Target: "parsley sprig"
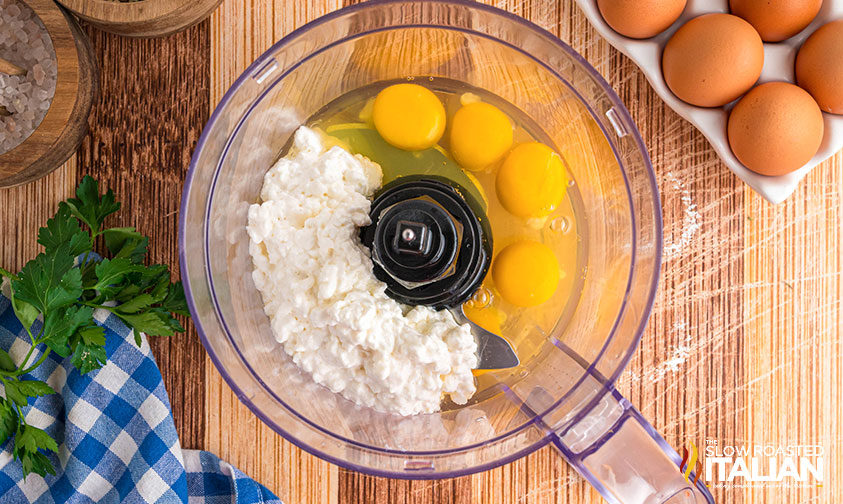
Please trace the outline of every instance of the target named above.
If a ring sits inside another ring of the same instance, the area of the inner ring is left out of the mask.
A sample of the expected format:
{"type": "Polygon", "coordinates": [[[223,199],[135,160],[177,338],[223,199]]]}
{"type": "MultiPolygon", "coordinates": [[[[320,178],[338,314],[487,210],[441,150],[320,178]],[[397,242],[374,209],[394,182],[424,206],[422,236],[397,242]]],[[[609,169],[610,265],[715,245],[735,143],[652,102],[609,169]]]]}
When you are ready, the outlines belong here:
{"type": "Polygon", "coordinates": [[[30,399],[56,393],[47,383],[32,378],[28,375],[41,365],[51,353],[70,358],[72,365],[84,374],[103,366],[106,360],[104,328],[96,325],[93,317],[95,309],[103,309],[115,315],[134,330],[136,344],[141,345],[140,333],[158,336],[169,336],[185,330],[173,314],[189,315],[181,282],[171,283],[167,265],[143,265],[149,239],[130,227],[103,228],[104,219],[121,208],[111,190],[100,196],[97,181],[87,175],[77,188],[76,197],[60,203],[57,212],[38,233],[38,241],[45,250],[14,274],[0,267],[0,276],[11,280],[11,303],[14,312],[30,339],[31,347],[21,362],[17,364],[6,350],[0,349],[0,380],[6,396],[0,398],[0,444],[14,436],[13,457],[22,463],[24,474],[56,474],[46,453],[58,451],[57,443],[45,431],[26,422],[24,411],[30,399]],[[93,254],[94,246],[100,236],[111,258],[93,254]],[[36,331],[35,321],[40,317],[41,325],[36,331]],[[35,350],[40,350],[40,357],[33,359],[35,350]]]}

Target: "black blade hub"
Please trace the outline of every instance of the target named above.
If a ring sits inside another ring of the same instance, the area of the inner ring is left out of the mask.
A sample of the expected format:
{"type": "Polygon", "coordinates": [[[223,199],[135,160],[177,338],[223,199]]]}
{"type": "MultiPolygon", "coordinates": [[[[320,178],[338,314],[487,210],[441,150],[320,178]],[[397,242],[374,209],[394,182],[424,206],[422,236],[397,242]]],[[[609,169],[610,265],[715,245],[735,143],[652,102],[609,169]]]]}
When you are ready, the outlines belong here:
{"type": "Polygon", "coordinates": [[[427,176],[423,177],[403,177],[384,186],[375,197],[370,212],[372,223],[361,231],[362,243],[371,249],[375,276],[387,284],[387,294],[400,302],[411,305],[427,305],[438,309],[458,306],[468,299],[479,287],[488,271],[492,250],[492,237],[487,218],[481,206],[463,188],[444,178],[427,176]]]}

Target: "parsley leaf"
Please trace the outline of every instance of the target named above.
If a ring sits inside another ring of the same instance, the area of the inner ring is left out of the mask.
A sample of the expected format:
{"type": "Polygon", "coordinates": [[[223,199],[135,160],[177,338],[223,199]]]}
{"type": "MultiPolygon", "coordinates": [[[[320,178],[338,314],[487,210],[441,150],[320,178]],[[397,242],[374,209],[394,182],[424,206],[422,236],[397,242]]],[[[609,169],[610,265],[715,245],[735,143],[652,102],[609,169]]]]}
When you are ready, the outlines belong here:
{"type": "Polygon", "coordinates": [[[59,286],[63,290],[55,295],[52,300],[54,304],[48,306],[48,308],[54,306],[62,306],[66,305],[70,302],[75,302],[82,293],[82,286],[81,269],[74,268],[67,271],[62,277],[59,286]]]}
{"type": "Polygon", "coordinates": [[[46,383],[38,380],[20,380],[17,384],[17,389],[28,398],[32,398],[56,393],[54,389],[46,383]]]}
{"type": "Polygon", "coordinates": [[[17,275],[0,268],[0,276],[11,280],[11,299],[14,312],[32,340],[32,346],[20,364],[16,364],[7,351],[0,349],[0,384],[4,393],[0,400],[0,442],[14,437],[13,456],[21,462],[24,474],[55,474],[52,464],[45,452],[58,450],[55,441],[44,431],[27,424],[22,408],[27,408],[30,399],[56,393],[47,383],[24,377],[40,366],[51,352],[67,358],[83,374],[106,365],[106,330],[95,323],[94,310],[103,309],[120,318],[134,331],[136,344],[141,345],[141,334],[168,336],[185,330],[173,314],[189,315],[181,282],[171,283],[169,268],[164,264],[144,265],[149,239],[130,227],[103,229],[104,219],[121,208],[110,190],[100,196],[97,181],[86,176],[79,185],[75,196],[60,204],[57,213],[39,230],[38,241],[45,250],[26,264],[17,275]],[[110,257],[101,258],[92,252],[96,237],[102,233],[110,257]],[[44,318],[38,331],[33,331],[34,323],[39,316],[44,318]],[[84,255],[80,264],[76,260],[84,255]]]}
{"type": "Polygon", "coordinates": [[[24,473],[24,480],[28,474],[35,473],[43,477],[48,473],[52,475],[56,474],[51,462],[47,456],[40,452],[36,451],[32,452],[23,452],[20,457],[24,473]]]}
{"type": "Polygon", "coordinates": [[[4,391],[6,398],[14,403],[18,406],[26,406],[27,402],[27,397],[18,390],[17,385],[17,381],[14,379],[4,380],[4,391]]]}
{"type": "Polygon", "coordinates": [[[13,294],[12,302],[13,310],[25,330],[29,332],[32,325],[40,313],[33,305],[17,298],[13,294]]]}
{"type": "Polygon", "coordinates": [[[116,307],[116,310],[124,314],[133,314],[150,307],[155,300],[151,294],[144,293],[139,295],[128,301],[116,307]]]}
{"type": "Polygon", "coordinates": [[[159,336],[172,336],[176,330],[171,325],[168,320],[164,319],[157,310],[153,309],[148,311],[137,314],[126,314],[118,313],[117,315],[128,325],[137,332],[142,332],[148,335],[159,336]]]}
{"type": "Polygon", "coordinates": [[[75,306],[64,309],[52,311],[45,319],[44,326],[41,334],[41,338],[47,346],[61,356],[65,357],[71,354],[71,350],[68,346],[69,339],[78,328],[93,324],[93,308],[86,306],[75,306]]]}
{"type": "Polygon", "coordinates": [[[6,440],[16,432],[19,423],[19,419],[16,408],[14,406],[8,399],[0,397],[0,444],[4,443],[6,440]]]}
{"type": "Polygon", "coordinates": [[[0,349],[0,370],[8,372],[12,372],[16,370],[17,366],[12,358],[9,353],[2,349],[0,349]]]}
{"type": "Polygon", "coordinates": [[[67,205],[61,205],[59,210],[53,218],[48,220],[46,227],[40,228],[38,235],[38,243],[44,246],[46,251],[50,251],[58,248],[65,243],[69,243],[69,254],[74,257],[91,250],[91,238],[89,234],[83,231],[77,219],[72,216],[67,205]]]}
{"type": "Polygon", "coordinates": [[[24,423],[20,426],[15,437],[15,442],[13,452],[14,458],[21,461],[25,475],[33,472],[43,476],[47,473],[56,474],[49,459],[42,453],[38,450],[47,450],[57,453],[58,447],[55,441],[42,429],[24,423]]]}
{"type": "Polygon", "coordinates": [[[45,252],[38,255],[35,260],[28,262],[18,275],[18,279],[12,283],[15,298],[31,304],[39,311],[43,313],[55,308],[73,303],[81,294],[81,274],[78,269],[73,269],[74,258],[69,253],[69,244],[65,243],[53,250],[49,254],[45,252]]]}
{"type": "Polygon", "coordinates": [[[38,449],[42,449],[49,450],[54,452],[58,452],[58,447],[55,441],[43,430],[27,424],[22,430],[21,436],[17,439],[16,446],[16,451],[19,445],[29,451],[35,451],[38,449]]]}
{"type": "Polygon", "coordinates": [[[101,368],[105,363],[107,358],[104,346],[105,344],[105,332],[103,328],[98,326],[93,326],[82,329],[78,331],[79,340],[76,344],[71,361],[81,374],[85,374],[93,370],[101,368]]]}
{"type": "Polygon", "coordinates": [[[134,227],[126,227],[124,228],[113,228],[104,230],[102,234],[104,235],[106,247],[115,258],[128,258],[134,263],[138,264],[142,263],[143,259],[146,254],[148,245],[148,238],[135,231],[134,227]]]}
{"type": "Polygon", "coordinates": [[[47,384],[43,382],[35,380],[24,380],[10,379],[4,382],[4,385],[6,397],[21,407],[26,406],[29,398],[32,398],[55,393],[55,391],[47,384]]]}
{"type": "Polygon", "coordinates": [[[120,203],[115,201],[115,197],[113,192],[110,188],[104,195],[100,196],[98,182],[90,176],[85,176],[76,191],[77,198],[71,198],[64,202],[70,212],[84,223],[88,225],[94,235],[99,234],[101,225],[107,216],[119,210],[121,206],[120,203]]]}
{"type": "Polygon", "coordinates": [[[163,303],[167,297],[172,284],[170,282],[169,273],[165,276],[161,276],[153,288],[150,292],[150,294],[156,303],[163,303]]]}
{"type": "Polygon", "coordinates": [[[121,290],[124,281],[129,274],[135,272],[142,270],[143,266],[133,264],[128,258],[116,258],[114,259],[105,259],[96,265],[95,270],[97,277],[97,281],[93,288],[102,296],[112,296],[121,290]]]}
{"type": "Polygon", "coordinates": [[[128,275],[129,283],[114,295],[114,300],[120,302],[124,303],[130,300],[151,288],[150,296],[152,295],[155,303],[162,301],[165,296],[166,291],[162,292],[169,284],[169,271],[165,265],[159,265],[143,266],[137,265],[133,271],[128,275]],[[161,283],[166,284],[162,288],[161,283]]]}
{"type": "Polygon", "coordinates": [[[146,267],[142,267],[137,270],[138,275],[133,276],[133,281],[143,290],[156,286],[162,282],[169,282],[170,274],[166,265],[154,264],[146,267]]]}
{"type": "Polygon", "coordinates": [[[174,284],[169,285],[166,297],[161,303],[160,307],[166,311],[186,316],[190,316],[188,307],[182,283],[183,282],[179,281],[174,284]]]}

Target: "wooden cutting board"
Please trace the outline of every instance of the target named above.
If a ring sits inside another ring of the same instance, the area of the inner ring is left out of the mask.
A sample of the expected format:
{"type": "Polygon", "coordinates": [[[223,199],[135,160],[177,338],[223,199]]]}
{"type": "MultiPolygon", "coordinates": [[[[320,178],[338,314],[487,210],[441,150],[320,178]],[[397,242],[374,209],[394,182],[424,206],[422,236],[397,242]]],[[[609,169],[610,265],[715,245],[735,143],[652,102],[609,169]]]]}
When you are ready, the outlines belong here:
{"type": "MultiPolygon", "coordinates": [[[[843,503],[843,311],[843,155],[839,154],[815,169],[785,203],[771,207],[730,173],[700,134],[658,99],[636,67],[596,35],[572,0],[525,0],[494,3],[542,26],[570,44],[604,75],[627,105],[651,152],[662,197],[665,222],[665,259],[656,307],[640,347],[618,386],[672,444],[766,445],[819,444],[825,448],[825,484],[793,488],[714,488],[717,503],[843,503]]],[[[102,95],[91,116],[91,132],[76,157],[48,177],[16,189],[0,190],[0,265],[17,269],[37,253],[36,232],[84,174],[92,174],[114,189],[125,205],[118,224],[134,226],[151,236],[151,259],[178,267],[176,238],[180,195],[191,152],[213,107],[241,71],[276,40],[305,23],[343,6],[339,0],[226,0],[209,20],[173,37],[153,40],[124,39],[88,28],[102,73],[102,95]]],[[[453,480],[412,482],[367,477],[335,467],[299,450],[259,422],[234,396],[208,359],[191,325],[185,335],[151,342],[164,376],[183,446],[211,450],[265,484],[287,503],[601,503],[600,498],[550,447],[493,471],[453,480]]]]}

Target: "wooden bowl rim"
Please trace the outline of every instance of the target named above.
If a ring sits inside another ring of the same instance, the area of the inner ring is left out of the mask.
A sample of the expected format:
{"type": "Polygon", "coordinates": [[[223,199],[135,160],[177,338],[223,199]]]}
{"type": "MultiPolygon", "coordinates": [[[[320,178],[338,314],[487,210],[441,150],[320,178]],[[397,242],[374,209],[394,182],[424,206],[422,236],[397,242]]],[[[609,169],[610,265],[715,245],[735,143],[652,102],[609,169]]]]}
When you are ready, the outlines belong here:
{"type": "Polygon", "coordinates": [[[42,156],[45,150],[41,149],[33,149],[32,145],[42,143],[52,148],[63,133],[73,111],[74,106],[53,107],[55,97],[67,91],[74,97],[78,96],[78,53],[74,35],[65,14],[53,0],[23,0],[39,18],[49,34],[56,55],[57,79],[55,90],[47,114],[33,132],[22,142],[12,149],[0,154],[0,178],[7,178],[25,170],[42,156]],[[13,158],[18,171],[3,174],[4,170],[10,162],[8,158],[13,158]],[[67,47],[60,48],[56,42],[56,34],[62,34],[58,39],[66,38],[69,42],[67,47]],[[46,14],[53,9],[58,15],[54,23],[46,14]],[[67,51],[68,62],[60,53],[67,51]],[[20,152],[28,152],[21,156],[20,152]]]}
{"type": "Polygon", "coordinates": [[[56,0],[67,8],[85,18],[106,23],[133,23],[146,22],[160,18],[193,3],[199,3],[194,0],[142,0],[131,2],[122,2],[114,0],[56,0]]]}

